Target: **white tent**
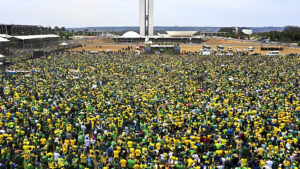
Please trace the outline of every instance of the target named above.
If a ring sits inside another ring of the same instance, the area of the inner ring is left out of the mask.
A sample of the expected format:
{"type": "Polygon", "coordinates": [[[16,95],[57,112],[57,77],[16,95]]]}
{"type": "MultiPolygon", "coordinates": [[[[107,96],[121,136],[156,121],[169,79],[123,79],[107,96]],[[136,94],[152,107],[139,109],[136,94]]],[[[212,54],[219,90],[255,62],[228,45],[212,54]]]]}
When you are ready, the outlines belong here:
{"type": "Polygon", "coordinates": [[[3,42],[8,42],[10,41],[4,38],[0,37],[0,43],[3,42]]]}
{"type": "Polygon", "coordinates": [[[65,43],[58,44],[61,46],[68,46],[70,44],[63,42],[65,43]]]}
{"type": "Polygon", "coordinates": [[[4,58],[5,56],[0,54],[0,58],[4,58]]]}
{"type": "Polygon", "coordinates": [[[14,36],[4,34],[0,34],[0,37],[5,38],[10,38],[14,36]]]}
{"type": "Polygon", "coordinates": [[[34,35],[20,36],[13,36],[16,38],[22,40],[36,39],[51,38],[58,38],[61,36],[50,34],[48,35],[34,35]]]}

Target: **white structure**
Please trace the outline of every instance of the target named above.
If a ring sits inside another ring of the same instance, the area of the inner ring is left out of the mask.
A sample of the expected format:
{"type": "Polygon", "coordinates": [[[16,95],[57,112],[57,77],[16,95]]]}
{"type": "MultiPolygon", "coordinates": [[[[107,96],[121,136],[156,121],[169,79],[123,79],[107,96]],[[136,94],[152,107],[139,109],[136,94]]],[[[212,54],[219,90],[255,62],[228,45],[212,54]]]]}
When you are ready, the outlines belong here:
{"type": "Polygon", "coordinates": [[[48,34],[50,35],[32,35],[18,36],[13,36],[16,38],[22,40],[37,39],[52,38],[59,38],[60,36],[52,34],[48,34]]]}
{"type": "Polygon", "coordinates": [[[133,31],[131,31],[124,33],[122,36],[122,38],[140,38],[141,36],[137,33],[133,31]]]}
{"type": "Polygon", "coordinates": [[[60,44],[58,45],[60,46],[68,46],[68,43],[64,42],[60,44]]]}
{"type": "Polygon", "coordinates": [[[167,32],[170,38],[171,37],[190,37],[194,36],[197,32],[198,31],[167,31],[167,32]]]}
{"type": "Polygon", "coordinates": [[[247,35],[252,35],[253,33],[252,29],[242,29],[242,32],[247,35]]]}
{"type": "Polygon", "coordinates": [[[140,35],[143,36],[153,36],[154,32],[153,23],[153,6],[154,0],[140,0],[140,35]]]}
{"type": "Polygon", "coordinates": [[[0,37],[0,43],[3,42],[7,42],[10,41],[4,38],[0,37]]]}

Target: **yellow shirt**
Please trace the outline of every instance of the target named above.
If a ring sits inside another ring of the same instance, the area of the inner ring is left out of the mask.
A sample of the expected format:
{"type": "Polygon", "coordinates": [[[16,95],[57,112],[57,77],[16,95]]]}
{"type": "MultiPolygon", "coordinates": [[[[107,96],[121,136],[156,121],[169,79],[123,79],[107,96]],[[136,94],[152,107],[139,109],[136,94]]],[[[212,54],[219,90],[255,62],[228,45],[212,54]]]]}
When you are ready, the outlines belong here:
{"type": "Polygon", "coordinates": [[[115,158],[119,158],[119,151],[115,150],[113,151],[114,157],[115,158]]]}
{"type": "Polygon", "coordinates": [[[133,169],[140,169],[140,165],[139,164],[135,164],[133,167],[133,169]]]}
{"type": "Polygon", "coordinates": [[[243,166],[247,166],[247,159],[241,159],[241,165],[243,166]]]}
{"type": "Polygon", "coordinates": [[[82,154],[80,157],[81,161],[81,163],[85,163],[84,164],[86,163],[86,159],[87,157],[86,156],[82,154]]]}
{"type": "Polygon", "coordinates": [[[161,143],[158,142],[156,145],[156,149],[159,150],[160,150],[161,146],[161,143]]]}
{"type": "Polygon", "coordinates": [[[126,167],[127,163],[128,162],[124,159],[120,160],[121,167],[124,168],[126,167]]]}
{"type": "Polygon", "coordinates": [[[128,141],[128,142],[127,144],[130,149],[132,146],[132,141],[128,141]]]}
{"type": "Polygon", "coordinates": [[[45,138],[41,138],[40,140],[41,144],[44,144],[42,145],[46,144],[46,139],[45,138]]]}
{"type": "Polygon", "coordinates": [[[72,140],[71,138],[70,143],[72,146],[75,144],[76,140],[74,139],[72,140]]]}
{"type": "Polygon", "coordinates": [[[265,161],[264,160],[260,160],[260,167],[261,167],[265,165],[265,161]]]}
{"type": "Polygon", "coordinates": [[[188,159],[187,161],[188,163],[188,167],[191,167],[194,162],[192,159],[188,159]]]}
{"type": "Polygon", "coordinates": [[[258,150],[258,155],[262,156],[264,151],[263,148],[258,148],[257,152],[258,150]]]}
{"type": "Polygon", "coordinates": [[[65,144],[69,145],[70,141],[71,140],[65,139],[65,144]]]}
{"type": "Polygon", "coordinates": [[[141,150],[140,149],[136,149],[135,152],[136,156],[139,157],[141,156],[141,150]]]}
{"type": "Polygon", "coordinates": [[[289,167],[290,166],[290,162],[286,160],[284,162],[283,160],[283,164],[285,167],[289,167]]]}

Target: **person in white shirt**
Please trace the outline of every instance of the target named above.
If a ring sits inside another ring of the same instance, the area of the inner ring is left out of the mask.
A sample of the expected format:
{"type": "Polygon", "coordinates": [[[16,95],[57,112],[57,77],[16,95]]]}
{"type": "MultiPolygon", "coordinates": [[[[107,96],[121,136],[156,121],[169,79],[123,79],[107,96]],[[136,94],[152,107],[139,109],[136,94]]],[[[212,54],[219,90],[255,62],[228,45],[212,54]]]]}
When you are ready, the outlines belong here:
{"type": "Polygon", "coordinates": [[[162,163],[165,163],[165,155],[164,154],[160,154],[160,158],[162,163]]]}
{"type": "Polygon", "coordinates": [[[86,136],[85,139],[85,144],[87,148],[90,144],[90,141],[89,136],[86,136]]]}
{"type": "Polygon", "coordinates": [[[272,168],[273,162],[274,161],[271,161],[270,159],[266,161],[265,164],[266,165],[271,168],[272,168]]]}
{"type": "Polygon", "coordinates": [[[52,155],[54,155],[54,159],[57,160],[59,159],[60,155],[58,152],[56,152],[52,155]]]}
{"type": "Polygon", "coordinates": [[[200,159],[198,155],[199,154],[193,154],[192,156],[196,161],[199,165],[200,162],[200,159]]]}

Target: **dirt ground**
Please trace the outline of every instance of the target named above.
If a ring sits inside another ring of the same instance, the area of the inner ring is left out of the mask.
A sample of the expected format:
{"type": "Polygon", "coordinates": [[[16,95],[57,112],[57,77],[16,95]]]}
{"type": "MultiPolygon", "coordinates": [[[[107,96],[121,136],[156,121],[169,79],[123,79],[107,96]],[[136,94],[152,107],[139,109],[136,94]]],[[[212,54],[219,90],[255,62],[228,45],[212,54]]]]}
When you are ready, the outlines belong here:
{"type": "Polygon", "coordinates": [[[208,39],[208,40],[203,42],[203,43],[208,44],[254,44],[252,43],[244,42],[231,40],[219,39],[208,39]]]}
{"type": "Polygon", "coordinates": [[[107,38],[99,38],[101,39],[96,39],[83,41],[75,42],[76,43],[81,43],[92,44],[107,43],[116,43],[112,40],[107,38]]]}
{"type": "MultiPolygon", "coordinates": [[[[94,40],[87,41],[81,42],[86,44],[85,46],[71,50],[72,51],[83,51],[81,50],[90,51],[100,51],[98,52],[110,50],[111,51],[118,51],[122,50],[125,51],[129,51],[124,49],[128,47],[129,46],[133,49],[130,51],[135,51],[136,49],[136,45],[130,45],[112,44],[113,42],[112,40],[106,39],[96,39],[94,40]],[[99,45],[94,45],[99,43],[102,44],[100,48],[99,45]]],[[[228,47],[232,47],[233,51],[236,52],[236,49],[240,49],[242,52],[244,49],[248,49],[249,45],[254,47],[254,51],[249,54],[258,53],[264,55],[269,51],[262,51],[260,50],[261,46],[258,45],[260,44],[254,43],[242,42],[230,40],[214,39],[210,39],[207,41],[203,43],[206,44],[213,44],[215,45],[210,45],[212,49],[217,48],[217,44],[223,45],[225,48],[226,53],[228,51],[228,47]]],[[[203,48],[203,44],[196,45],[194,44],[190,45],[186,44],[182,44],[181,46],[180,44],[181,50],[181,51],[190,52],[199,52],[203,48]]],[[[283,55],[294,53],[300,54],[300,48],[283,47],[284,49],[285,50],[279,52],[283,55]]]]}

